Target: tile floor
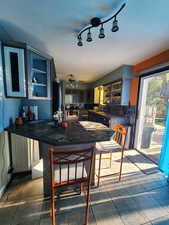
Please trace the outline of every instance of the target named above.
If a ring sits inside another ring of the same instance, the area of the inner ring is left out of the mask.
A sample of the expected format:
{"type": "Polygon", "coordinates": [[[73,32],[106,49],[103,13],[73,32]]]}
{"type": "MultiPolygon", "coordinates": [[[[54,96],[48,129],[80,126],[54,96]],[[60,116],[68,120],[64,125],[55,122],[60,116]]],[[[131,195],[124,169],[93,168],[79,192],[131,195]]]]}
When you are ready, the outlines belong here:
{"type": "MultiPolygon", "coordinates": [[[[136,152],[132,151],[128,151],[125,156],[123,171],[123,177],[121,182],[117,182],[117,177],[104,179],[101,182],[100,188],[92,189],[91,196],[92,206],[90,212],[89,225],[153,225],[169,225],[169,185],[163,175],[151,161],[144,162],[143,158],[139,158],[136,152]],[[147,174],[147,167],[149,172],[147,174]]],[[[42,179],[31,180],[29,176],[13,180],[7,191],[2,198],[0,202],[0,225],[50,225],[49,206],[49,199],[43,199],[42,179]]],[[[56,201],[56,206],[57,210],[56,215],[58,225],[82,225],[83,223],[84,199],[80,196],[67,194],[59,197],[56,201]]],[[[114,161],[118,162],[118,156],[114,161]]]]}

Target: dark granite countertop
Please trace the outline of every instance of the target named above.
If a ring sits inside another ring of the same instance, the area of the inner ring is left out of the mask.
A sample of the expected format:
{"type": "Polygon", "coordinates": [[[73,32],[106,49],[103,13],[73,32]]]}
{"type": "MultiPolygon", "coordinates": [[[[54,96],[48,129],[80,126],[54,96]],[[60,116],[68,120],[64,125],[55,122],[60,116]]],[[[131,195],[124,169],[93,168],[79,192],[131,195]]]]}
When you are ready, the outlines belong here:
{"type": "Polygon", "coordinates": [[[117,118],[117,117],[120,118],[124,118],[124,116],[122,115],[113,115],[107,112],[94,110],[88,110],[89,112],[97,114],[106,118],[110,120],[110,119],[117,118]]]}
{"type": "Polygon", "coordinates": [[[26,123],[23,125],[14,125],[7,129],[10,133],[12,133],[43,142],[52,145],[57,146],[66,145],[79,144],[94,143],[92,142],[106,141],[110,140],[113,134],[113,131],[102,124],[88,121],[77,122],[69,121],[69,126],[66,128],[59,127],[55,127],[53,121],[43,121],[39,122],[30,122],[26,123]]]}
{"type": "Polygon", "coordinates": [[[112,115],[107,112],[94,110],[88,110],[88,111],[102,116],[108,119],[111,119],[112,115]]]}

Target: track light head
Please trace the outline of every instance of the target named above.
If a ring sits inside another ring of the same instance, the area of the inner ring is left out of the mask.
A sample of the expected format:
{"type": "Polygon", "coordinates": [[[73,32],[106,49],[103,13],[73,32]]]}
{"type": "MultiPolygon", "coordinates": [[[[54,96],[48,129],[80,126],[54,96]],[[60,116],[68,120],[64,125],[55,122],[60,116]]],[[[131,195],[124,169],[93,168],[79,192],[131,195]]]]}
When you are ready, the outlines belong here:
{"type": "Polygon", "coordinates": [[[113,23],[112,32],[117,32],[119,29],[118,25],[118,21],[115,16],[113,23]]]}
{"type": "Polygon", "coordinates": [[[104,31],[103,24],[101,24],[101,25],[99,36],[100,40],[101,39],[105,37],[104,31]]]}
{"type": "Polygon", "coordinates": [[[78,41],[77,45],[81,47],[82,46],[83,46],[82,40],[81,36],[78,37],[78,41]]]}
{"type": "Polygon", "coordinates": [[[87,34],[87,38],[86,41],[89,42],[93,41],[92,40],[90,29],[89,30],[87,34]]]}

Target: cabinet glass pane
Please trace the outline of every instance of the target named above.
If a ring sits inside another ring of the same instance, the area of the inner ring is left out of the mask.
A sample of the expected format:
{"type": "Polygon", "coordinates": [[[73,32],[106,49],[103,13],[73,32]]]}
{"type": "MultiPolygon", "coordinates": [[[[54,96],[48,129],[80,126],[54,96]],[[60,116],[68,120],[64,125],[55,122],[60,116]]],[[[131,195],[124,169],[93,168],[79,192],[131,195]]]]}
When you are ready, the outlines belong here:
{"type": "Polygon", "coordinates": [[[46,72],[47,72],[47,64],[46,60],[33,58],[33,68],[34,68],[41,71],[46,72]]]}
{"type": "Polygon", "coordinates": [[[32,78],[31,76],[32,82],[32,96],[35,97],[41,97],[45,98],[48,97],[48,75],[49,77],[48,70],[48,61],[44,58],[38,55],[34,54],[32,56],[32,78]]]}
{"type": "Polygon", "coordinates": [[[10,52],[10,56],[11,68],[11,75],[12,87],[12,91],[14,92],[18,92],[20,91],[19,84],[19,73],[18,58],[18,54],[13,52],[10,52]]]}

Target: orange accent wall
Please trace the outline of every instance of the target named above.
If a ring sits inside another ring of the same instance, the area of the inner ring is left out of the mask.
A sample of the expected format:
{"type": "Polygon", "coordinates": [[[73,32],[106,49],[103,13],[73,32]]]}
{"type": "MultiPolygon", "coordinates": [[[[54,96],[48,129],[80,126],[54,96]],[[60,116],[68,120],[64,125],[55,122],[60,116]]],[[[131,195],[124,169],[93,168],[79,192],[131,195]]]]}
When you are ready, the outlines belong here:
{"type": "Polygon", "coordinates": [[[138,91],[139,81],[139,77],[136,77],[131,80],[130,97],[130,105],[132,106],[136,106],[137,105],[137,101],[138,95],[139,94],[138,91]]]}
{"type": "Polygon", "coordinates": [[[133,67],[133,73],[136,74],[146,69],[148,69],[152,67],[166,62],[169,61],[169,50],[167,50],[157,55],[143,61],[139,63],[134,66],[133,67]]]}

